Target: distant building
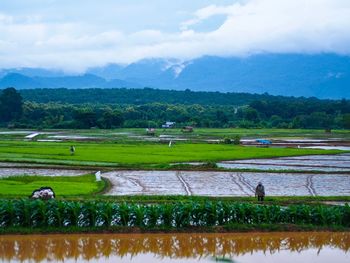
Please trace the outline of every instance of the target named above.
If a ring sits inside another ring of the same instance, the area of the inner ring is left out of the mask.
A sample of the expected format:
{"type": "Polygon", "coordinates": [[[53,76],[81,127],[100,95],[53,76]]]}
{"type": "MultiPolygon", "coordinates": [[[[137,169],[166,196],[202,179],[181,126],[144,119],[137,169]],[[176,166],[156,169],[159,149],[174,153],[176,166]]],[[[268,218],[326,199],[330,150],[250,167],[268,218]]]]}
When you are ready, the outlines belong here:
{"type": "Polygon", "coordinates": [[[162,125],[162,128],[173,128],[175,126],[175,122],[166,121],[168,122],[164,122],[166,123],[162,125]]]}

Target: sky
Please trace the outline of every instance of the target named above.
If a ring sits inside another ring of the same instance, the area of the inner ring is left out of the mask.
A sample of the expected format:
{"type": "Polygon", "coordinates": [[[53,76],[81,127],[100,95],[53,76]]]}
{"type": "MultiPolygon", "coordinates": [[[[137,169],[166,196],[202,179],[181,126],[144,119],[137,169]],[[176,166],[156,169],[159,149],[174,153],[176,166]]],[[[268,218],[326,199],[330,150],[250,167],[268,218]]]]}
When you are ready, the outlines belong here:
{"type": "Polygon", "coordinates": [[[350,0],[190,0],[167,1],[163,0],[0,0],[0,68],[38,67],[42,68],[59,69],[69,72],[83,72],[88,68],[114,63],[128,64],[145,58],[173,58],[184,61],[207,55],[216,56],[246,56],[262,53],[301,53],[305,54],[324,53],[335,53],[350,56],[350,0]]]}

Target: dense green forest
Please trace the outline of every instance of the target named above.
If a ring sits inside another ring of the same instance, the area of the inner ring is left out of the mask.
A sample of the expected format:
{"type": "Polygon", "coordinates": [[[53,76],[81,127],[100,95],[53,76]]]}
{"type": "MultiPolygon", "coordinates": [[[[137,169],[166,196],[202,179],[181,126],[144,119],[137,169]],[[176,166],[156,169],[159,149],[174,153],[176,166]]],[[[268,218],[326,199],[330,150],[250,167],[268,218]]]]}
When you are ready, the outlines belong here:
{"type": "Polygon", "coordinates": [[[255,94],[237,93],[200,92],[149,89],[43,89],[23,90],[19,92],[13,88],[8,88],[1,91],[0,98],[0,123],[2,127],[25,128],[89,128],[93,127],[106,128],[129,127],[159,127],[166,121],[174,121],[178,126],[191,125],[197,127],[234,127],[251,128],[255,127],[270,128],[285,128],[350,129],[350,100],[322,100],[315,98],[273,96],[266,94],[261,95],[255,94]]]}
{"type": "Polygon", "coordinates": [[[155,102],[169,104],[188,104],[211,105],[226,105],[235,106],[246,105],[254,101],[280,102],[285,103],[293,103],[297,102],[305,104],[310,103],[312,107],[316,105],[319,107],[329,107],[339,103],[339,101],[329,100],[320,100],[316,98],[274,96],[267,94],[233,93],[194,91],[188,89],[183,91],[175,90],[164,90],[147,88],[139,89],[116,88],[112,89],[99,89],[95,88],[85,89],[72,89],[60,88],[58,89],[27,89],[19,90],[24,100],[41,103],[56,102],[74,104],[92,103],[109,104],[120,104],[139,105],[153,103],[155,102]]]}

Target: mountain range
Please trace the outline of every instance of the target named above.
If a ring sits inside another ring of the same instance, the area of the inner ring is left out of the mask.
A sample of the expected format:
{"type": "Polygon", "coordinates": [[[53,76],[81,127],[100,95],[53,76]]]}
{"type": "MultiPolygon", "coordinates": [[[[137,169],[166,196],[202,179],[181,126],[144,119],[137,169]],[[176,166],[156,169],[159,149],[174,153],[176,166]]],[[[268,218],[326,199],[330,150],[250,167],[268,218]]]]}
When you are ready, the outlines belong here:
{"type": "Polygon", "coordinates": [[[111,64],[101,67],[90,68],[83,75],[74,75],[55,70],[32,68],[8,69],[0,70],[0,88],[13,87],[20,89],[49,88],[118,88],[122,87],[133,88],[153,87],[151,88],[183,90],[188,89],[196,91],[242,92],[255,93],[268,93],[274,95],[299,96],[338,99],[343,98],[350,98],[350,56],[345,56],[333,54],[315,54],[311,55],[293,54],[260,54],[244,57],[224,57],[208,56],[186,61],[181,61],[174,59],[146,59],[127,65],[111,64]]]}

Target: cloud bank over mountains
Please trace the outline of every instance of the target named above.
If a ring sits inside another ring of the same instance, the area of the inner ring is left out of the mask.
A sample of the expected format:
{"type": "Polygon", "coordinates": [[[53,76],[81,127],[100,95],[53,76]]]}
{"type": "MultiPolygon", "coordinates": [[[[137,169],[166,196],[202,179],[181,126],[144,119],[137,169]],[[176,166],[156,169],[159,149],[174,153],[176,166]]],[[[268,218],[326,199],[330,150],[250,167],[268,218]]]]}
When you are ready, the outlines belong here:
{"type": "Polygon", "coordinates": [[[175,3],[165,3],[159,0],[145,1],[105,1],[79,0],[75,1],[61,0],[14,0],[7,3],[0,3],[0,68],[33,67],[56,68],[71,72],[82,72],[91,67],[100,66],[110,63],[123,63],[127,64],[146,58],[173,58],[184,61],[207,55],[214,56],[245,56],[262,53],[295,53],[310,54],[325,53],[350,54],[350,0],[295,0],[291,1],[277,0],[215,1],[188,1],[180,0],[175,3]]]}

